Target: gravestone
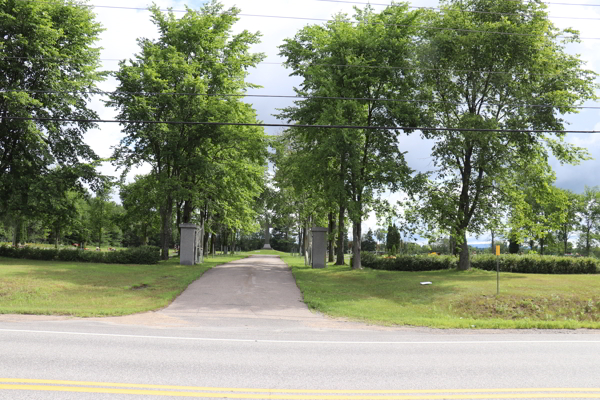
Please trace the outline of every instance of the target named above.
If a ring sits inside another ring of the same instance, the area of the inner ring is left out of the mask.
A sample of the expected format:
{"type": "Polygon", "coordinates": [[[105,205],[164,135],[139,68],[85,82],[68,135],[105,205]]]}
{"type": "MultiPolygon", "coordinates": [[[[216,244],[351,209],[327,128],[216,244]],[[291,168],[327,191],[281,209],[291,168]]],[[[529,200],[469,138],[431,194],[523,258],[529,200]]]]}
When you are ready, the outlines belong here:
{"type": "Polygon", "coordinates": [[[268,219],[265,226],[265,242],[263,248],[264,249],[271,249],[270,242],[270,233],[269,231],[270,225],[268,221],[268,219]]]}
{"type": "Polygon", "coordinates": [[[195,224],[183,223],[178,226],[181,228],[180,251],[180,265],[193,265],[203,262],[203,251],[202,247],[203,243],[203,233],[201,227],[195,224]]]}
{"type": "Polygon", "coordinates": [[[311,229],[312,235],[312,254],[311,258],[312,262],[312,269],[325,268],[326,264],[327,234],[329,228],[319,227],[314,227],[311,229]]]}

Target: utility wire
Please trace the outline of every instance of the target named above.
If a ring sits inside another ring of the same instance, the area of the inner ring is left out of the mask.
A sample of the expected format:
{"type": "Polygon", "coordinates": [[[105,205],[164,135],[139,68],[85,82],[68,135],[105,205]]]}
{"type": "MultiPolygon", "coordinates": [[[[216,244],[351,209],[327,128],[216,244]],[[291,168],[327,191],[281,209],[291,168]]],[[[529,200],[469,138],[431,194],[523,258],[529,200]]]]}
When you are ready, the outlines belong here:
{"type": "MultiPolygon", "coordinates": [[[[377,69],[404,70],[438,71],[447,72],[468,73],[491,74],[504,74],[514,76],[528,75],[531,76],[541,76],[552,77],[560,75],[561,72],[547,74],[541,73],[521,72],[499,71],[476,70],[420,67],[404,67],[372,65],[350,64],[310,63],[312,64],[303,64],[300,66],[307,67],[320,66],[338,68],[354,68],[377,69]]],[[[53,60],[66,62],[72,58],[66,57],[33,57],[11,56],[6,56],[0,55],[0,59],[16,59],[36,61],[37,60],[53,60]]],[[[256,65],[273,65],[282,66],[287,63],[281,62],[260,62],[256,65]]],[[[121,59],[115,58],[99,58],[100,61],[121,61],[129,59],[127,58],[121,59]]]]}
{"type": "MultiPolygon", "coordinates": [[[[70,91],[38,90],[0,90],[0,93],[16,93],[20,92],[31,93],[54,94],[88,94],[111,95],[133,95],[156,96],[160,95],[173,96],[223,97],[231,97],[272,98],[303,99],[364,101],[383,102],[422,103],[434,103],[460,105],[468,105],[468,103],[462,102],[434,100],[400,99],[381,98],[359,97],[323,96],[280,95],[262,94],[230,94],[186,92],[144,92],[122,91],[108,91],[92,90],[70,91]]],[[[542,108],[555,108],[555,105],[517,103],[515,104],[501,104],[505,106],[531,107],[542,108]]],[[[600,109],[600,106],[573,106],[570,108],[581,109],[600,109]]],[[[487,102],[483,105],[490,106],[494,106],[495,104],[487,102]]]]}
{"type": "MultiPolygon", "coordinates": [[[[497,12],[472,10],[459,10],[443,9],[438,7],[416,6],[407,6],[411,9],[421,9],[439,11],[446,13],[452,12],[463,13],[485,14],[507,16],[522,16],[522,14],[497,12]]],[[[391,6],[394,4],[388,3],[369,3],[346,0],[315,0],[315,1],[335,3],[350,4],[378,6],[391,6]]],[[[600,18],[594,17],[578,17],[556,16],[552,16],[548,15],[548,18],[581,20],[600,20],[600,18]]],[[[575,4],[582,6],[600,6],[600,5],[580,4],[575,4]]],[[[561,3],[545,3],[548,4],[563,4],[561,3]]],[[[532,15],[530,14],[523,14],[524,15],[532,15]]]]}
{"type": "MultiPolygon", "coordinates": [[[[538,37],[543,35],[528,33],[522,33],[506,32],[466,29],[456,28],[438,27],[423,25],[416,25],[415,27],[426,29],[441,30],[446,30],[460,32],[468,32],[490,34],[496,34],[506,36],[515,36],[538,37]]],[[[238,16],[264,18],[283,19],[300,20],[312,21],[329,22],[335,21],[331,19],[304,17],[267,15],[261,14],[251,14],[239,13],[238,16]]],[[[107,6],[84,4],[83,7],[115,9],[134,10],[141,10],[148,11],[148,8],[137,7],[115,6],[107,6]]],[[[176,12],[180,13],[187,12],[187,10],[163,9],[158,9],[163,12],[176,12]]],[[[404,24],[383,24],[386,26],[412,27],[414,25],[404,24]]],[[[578,40],[600,40],[600,37],[579,37],[578,40]]],[[[575,37],[571,35],[565,36],[559,35],[558,38],[571,39],[575,37]]],[[[42,0],[19,0],[22,1],[32,1],[43,2],[42,0]]],[[[360,23],[360,21],[349,21],[352,23],[360,23]]]]}
{"type": "Polygon", "coordinates": [[[268,127],[310,128],[325,129],[353,129],[376,130],[410,130],[433,131],[450,131],[473,132],[532,133],[564,133],[593,134],[600,133],[600,131],[592,130],[552,130],[548,129],[534,130],[502,129],[483,129],[461,128],[421,127],[389,126],[368,126],[346,125],[323,125],[272,123],[273,124],[259,123],[218,122],[180,121],[131,120],[120,120],[59,118],[29,117],[2,116],[1,119],[40,121],[73,122],[104,123],[139,124],[157,124],[180,125],[198,125],[221,126],[245,126],[268,127]]]}

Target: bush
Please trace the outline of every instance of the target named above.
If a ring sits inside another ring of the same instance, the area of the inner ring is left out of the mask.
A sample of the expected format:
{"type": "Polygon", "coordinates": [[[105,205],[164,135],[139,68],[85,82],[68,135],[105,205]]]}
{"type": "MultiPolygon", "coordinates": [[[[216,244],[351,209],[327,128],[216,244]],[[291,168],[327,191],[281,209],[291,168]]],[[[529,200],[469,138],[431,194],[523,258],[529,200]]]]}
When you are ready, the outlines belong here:
{"type": "MultiPolygon", "coordinates": [[[[521,255],[506,254],[498,256],[499,270],[505,272],[532,273],[555,274],[594,274],[600,272],[600,261],[596,260],[592,258],[555,256],[521,255]]],[[[478,255],[471,258],[471,266],[480,269],[494,271],[496,270],[496,256],[492,255],[478,255]]]]}
{"type": "MultiPolygon", "coordinates": [[[[505,272],[528,273],[559,274],[591,274],[600,273],[600,261],[593,258],[580,258],[553,256],[522,255],[505,254],[498,257],[500,271],[505,272]]],[[[380,258],[371,253],[363,252],[361,256],[361,262],[364,267],[381,270],[398,271],[430,271],[457,268],[458,258],[453,256],[410,256],[404,255],[393,258],[380,258]]],[[[471,255],[471,267],[483,270],[496,271],[496,255],[471,255]]]]}
{"type": "Polygon", "coordinates": [[[393,258],[381,258],[369,253],[361,253],[361,264],[365,267],[382,270],[397,271],[428,271],[448,269],[457,267],[457,258],[453,256],[429,256],[425,255],[419,256],[400,255],[393,258]]]}
{"type": "Polygon", "coordinates": [[[100,263],[129,264],[156,264],[160,259],[160,249],[155,246],[143,246],[120,251],[108,252],[84,251],[73,249],[45,249],[33,247],[13,248],[15,247],[2,245],[0,248],[0,256],[25,259],[44,260],[74,261],[100,263]]]}

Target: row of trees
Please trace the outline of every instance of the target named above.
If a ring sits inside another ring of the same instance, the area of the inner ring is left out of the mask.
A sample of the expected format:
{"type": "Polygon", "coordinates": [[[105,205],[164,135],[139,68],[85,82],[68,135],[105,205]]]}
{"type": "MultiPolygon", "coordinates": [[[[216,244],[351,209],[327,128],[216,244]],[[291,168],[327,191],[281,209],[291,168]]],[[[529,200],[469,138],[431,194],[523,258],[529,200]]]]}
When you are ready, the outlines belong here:
{"type": "MultiPolygon", "coordinates": [[[[567,223],[534,207],[554,204],[564,210],[552,186],[554,175],[547,162],[551,154],[564,163],[576,163],[589,158],[585,150],[564,142],[564,115],[575,112],[583,101],[594,98],[596,74],[583,68],[582,60],[565,52],[566,44],[579,40],[576,30],[559,31],[549,20],[542,1],[446,0],[438,10],[412,10],[402,2],[377,13],[371,8],[357,9],[353,20],[342,13],[323,25],[308,25],[279,47],[287,67],[304,81],[295,91],[303,98],[277,115],[295,124],[272,143],[273,153],[250,105],[240,100],[252,84],[246,82],[247,72],[265,57],[249,49],[260,40],[258,32],[231,33],[240,10],[226,9],[214,0],[197,10],[187,9],[181,19],[152,5],[151,17],[158,30],[158,39],[139,38],[139,53],[121,63],[113,75],[119,84],[105,104],[118,110],[124,136],[110,160],[126,174],[141,163],[151,165],[151,172],[122,187],[123,219],[135,226],[141,243],[147,243],[157,224],[163,259],[177,234],[172,229],[181,223],[196,222],[205,228],[205,250],[210,236],[220,232],[224,243],[253,239],[243,234],[257,231],[260,214],[266,226],[277,225],[282,236],[276,240],[289,247],[298,238],[307,258],[312,225],[329,226],[330,258],[337,246],[337,263],[343,263],[347,226],[352,224],[352,237],[362,237],[362,219],[372,210],[388,218],[396,212],[378,197],[383,190],[407,192],[403,226],[422,235],[449,236],[459,249],[461,268],[470,268],[466,235],[510,229],[512,241],[541,240],[549,234],[540,220],[567,223]],[[406,161],[401,135],[417,132],[433,142],[432,171],[413,171],[406,161]],[[269,156],[276,170],[271,184],[265,181],[265,172],[269,156]]],[[[108,73],[99,71],[99,48],[92,47],[102,29],[87,6],[78,3],[5,1],[0,4],[0,29],[2,37],[0,112],[0,211],[18,237],[23,221],[46,219],[59,238],[73,214],[71,196],[85,196],[88,187],[101,199],[112,180],[95,172],[101,160],[82,140],[99,116],[88,107],[91,94],[108,73]]],[[[352,241],[354,268],[360,268],[361,239],[352,241]]]]}
{"type": "Polygon", "coordinates": [[[99,48],[93,46],[102,30],[90,8],[83,3],[52,0],[42,2],[0,1],[0,72],[0,213],[12,233],[13,244],[21,242],[22,224],[35,222],[54,231],[51,237],[104,243],[102,228],[94,238],[81,234],[75,239],[75,220],[89,213],[84,207],[114,207],[107,199],[107,188],[115,183],[113,179],[101,175],[95,170],[102,161],[111,161],[123,171],[123,178],[135,165],[150,164],[151,173],[121,187],[120,227],[136,233],[125,242],[146,244],[153,239],[158,224],[163,259],[168,257],[168,248],[178,236],[172,229],[181,223],[194,222],[206,227],[205,243],[219,233],[225,243],[247,231],[257,230],[256,218],[261,208],[257,199],[263,190],[267,151],[267,141],[262,128],[250,126],[191,125],[188,121],[257,123],[254,109],[240,100],[247,89],[255,86],[245,81],[247,70],[264,58],[264,54],[252,53],[249,48],[259,41],[259,34],[246,31],[233,35],[232,28],[240,11],[236,8],[226,9],[214,0],[198,10],[189,9],[179,20],[173,13],[162,13],[157,6],[150,7],[151,17],[159,33],[158,39],[139,38],[139,52],[130,59],[122,61],[114,75],[119,89],[110,95],[106,104],[117,109],[125,135],[110,160],[101,160],[83,140],[83,135],[97,125],[89,121],[99,118],[88,106],[97,84],[112,73],[100,71],[99,48]],[[87,190],[97,193],[92,199],[87,190]]]}
{"type": "MultiPolygon", "coordinates": [[[[293,75],[304,79],[295,92],[305,98],[280,111],[279,117],[303,125],[327,125],[323,128],[292,127],[278,137],[275,180],[291,210],[303,225],[328,224],[332,233],[337,222],[338,239],[344,235],[346,215],[352,223],[352,237],[361,238],[363,218],[371,209],[387,217],[394,212],[377,198],[382,191],[404,191],[408,198],[402,204],[404,227],[425,237],[449,236],[458,250],[460,269],[470,268],[466,236],[500,231],[502,226],[512,227],[513,239],[520,243],[530,236],[541,240],[549,229],[532,212],[533,203],[560,202],[552,186],[555,176],[547,162],[551,154],[562,163],[576,164],[589,158],[586,150],[564,142],[564,115],[577,112],[577,106],[595,97],[594,71],[585,70],[582,60],[564,51],[567,44],[579,40],[575,30],[561,31],[552,24],[541,1],[442,0],[439,10],[411,10],[406,3],[394,4],[378,14],[369,7],[357,11],[353,19],[341,13],[325,24],[307,26],[279,47],[293,75]],[[401,135],[416,132],[419,126],[421,136],[433,142],[431,171],[413,171],[406,162],[401,135]]],[[[361,240],[353,240],[353,268],[360,268],[361,240]]],[[[343,263],[340,245],[336,263],[343,263]]],[[[566,223],[562,216],[557,222],[566,223]]]]}

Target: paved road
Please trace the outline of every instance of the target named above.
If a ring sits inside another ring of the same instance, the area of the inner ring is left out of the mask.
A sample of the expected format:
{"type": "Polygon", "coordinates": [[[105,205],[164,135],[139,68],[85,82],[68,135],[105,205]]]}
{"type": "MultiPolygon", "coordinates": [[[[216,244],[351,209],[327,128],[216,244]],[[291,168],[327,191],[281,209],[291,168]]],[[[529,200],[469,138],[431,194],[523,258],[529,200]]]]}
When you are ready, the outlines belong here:
{"type": "Polygon", "coordinates": [[[416,328],[383,328],[332,320],[308,311],[288,269],[276,258],[254,257],[212,269],[190,287],[170,306],[159,312],[119,318],[95,319],[72,319],[26,316],[0,316],[0,399],[144,399],[194,397],[209,398],[335,399],[394,398],[460,399],[525,398],[600,398],[600,336],[594,331],[451,331],[416,328]]]}

